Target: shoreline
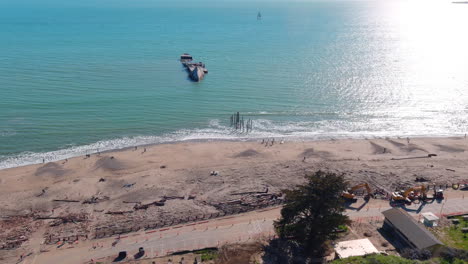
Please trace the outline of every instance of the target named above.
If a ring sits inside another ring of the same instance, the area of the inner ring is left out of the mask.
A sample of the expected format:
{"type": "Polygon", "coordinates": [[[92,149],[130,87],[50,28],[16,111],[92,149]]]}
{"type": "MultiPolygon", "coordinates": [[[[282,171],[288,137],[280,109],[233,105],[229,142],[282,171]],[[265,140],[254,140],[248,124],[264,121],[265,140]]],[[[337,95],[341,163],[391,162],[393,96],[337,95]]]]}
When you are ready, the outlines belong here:
{"type": "Polygon", "coordinates": [[[422,135],[388,136],[366,135],[359,135],[354,137],[346,136],[328,136],[324,135],[315,137],[296,137],[292,136],[274,137],[250,137],[228,138],[205,138],[168,141],[133,145],[107,149],[100,151],[95,148],[93,149],[89,147],[102,142],[117,141],[122,139],[118,139],[101,141],[90,144],[78,146],[46,152],[25,152],[0,160],[0,171],[15,168],[33,165],[43,164],[42,158],[46,158],[45,163],[52,162],[58,162],[87,155],[95,155],[99,153],[103,154],[116,153],[132,149],[135,147],[151,147],[161,145],[170,145],[188,143],[232,142],[255,142],[264,139],[270,139],[274,138],[279,141],[283,140],[289,142],[314,142],[331,141],[352,140],[389,139],[405,139],[408,137],[412,139],[425,139],[448,138],[466,138],[466,134],[453,134],[449,135],[422,135]],[[72,151],[76,148],[85,148],[81,150],[72,151]],[[15,164],[11,164],[14,160],[19,161],[15,164]],[[47,158],[51,156],[58,158],[47,158]]]}
{"type": "MultiPolygon", "coordinates": [[[[283,145],[276,139],[274,145],[256,142],[237,141],[184,142],[146,146],[147,151],[143,153],[144,147],[107,152],[87,158],[82,156],[59,162],[51,162],[0,170],[0,218],[6,226],[5,233],[0,236],[0,244],[12,242],[18,235],[36,241],[44,241],[48,245],[55,245],[56,241],[68,241],[77,237],[95,238],[112,236],[123,230],[142,230],[150,226],[169,225],[215,215],[231,215],[281,203],[283,190],[293,188],[305,182],[306,173],[322,170],[343,175],[351,186],[368,182],[372,190],[387,193],[425,184],[445,188],[455,183],[468,183],[468,168],[465,163],[468,158],[468,138],[453,137],[410,138],[410,143],[406,138],[325,140],[317,141],[285,141],[283,145]],[[52,224],[59,217],[78,220],[52,224]],[[34,226],[39,226],[33,237],[25,226],[32,230],[34,226]],[[37,216],[51,220],[37,220],[37,216]],[[417,179],[424,178],[424,183],[417,179]]],[[[22,254],[29,249],[29,244],[8,244],[17,250],[8,251],[14,254],[22,254]]]]}

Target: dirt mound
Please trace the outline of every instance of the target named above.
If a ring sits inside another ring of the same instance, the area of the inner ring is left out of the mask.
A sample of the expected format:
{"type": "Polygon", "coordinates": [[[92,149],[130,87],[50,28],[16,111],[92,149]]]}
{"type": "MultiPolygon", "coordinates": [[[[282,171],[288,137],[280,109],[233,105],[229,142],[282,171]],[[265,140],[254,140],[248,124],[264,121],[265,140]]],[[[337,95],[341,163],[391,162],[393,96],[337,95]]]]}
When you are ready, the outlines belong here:
{"type": "Polygon", "coordinates": [[[113,157],[103,157],[96,161],[95,165],[95,169],[101,169],[111,171],[116,171],[126,169],[127,167],[124,163],[113,157]]]}
{"type": "Polygon", "coordinates": [[[465,149],[458,147],[443,145],[438,144],[434,144],[434,146],[438,147],[440,151],[453,153],[464,152],[465,150],[465,149]]]}
{"type": "Polygon", "coordinates": [[[417,150],[428,153],[428,151],[426,149],[422,148],[417,145],[413,144],[409,144],[407,148],[408,153],[409,152],[412,152],[417,150]]]}
{"type": "Polygon", "coordinates": [[[261,155],[262,154],[252,149],[248,149],[248,150],[241,152],[234,156],[234,157],[238,158],[241,157],[239,158],[246,157],[252,157],[261,155]]]}
{"type": "Polygon", "coordinates": [[[63,166],[53,162],[50,162],[41,167],[36,170],[35,175],[37,176],[50,175],[58,177],[65,175],[68,171],[69,170],[64,169],[63,166]]]}
{"type": "Polygon", "coordinates": [[[389,149],[377,144],[373,142],[370,142],[371,145],[373,150],[373,154],[380,154],[387,153],[391,153],[391,151],[389,149]]]}
{"type": "Polygon", "coordinates": [[[326,158],[331,156],[333,155],[329,152],[325,151],[316,151],[312,148],[309,148],[305,150],[297,157],[303,158],[301,157],[319,157],[326,158]]]}
{"type": "Polygon", "coordinates": [[[399,148],[405,148],[406,146],[406,144],[401,143],[390,139],[386,139],[386,141],[399,148]]]}
{"type": "Polygon", "coordinates": [[[399,148],[401,152],[402,151],[411,152],[416,151],[420,151],[428,153],[428,151],[423,148],[422,148],[415,144],[411,144],[405,145],[407,144],[402,143],[389,139],[385,140],[390,143],[394,146],[399,148]]]}

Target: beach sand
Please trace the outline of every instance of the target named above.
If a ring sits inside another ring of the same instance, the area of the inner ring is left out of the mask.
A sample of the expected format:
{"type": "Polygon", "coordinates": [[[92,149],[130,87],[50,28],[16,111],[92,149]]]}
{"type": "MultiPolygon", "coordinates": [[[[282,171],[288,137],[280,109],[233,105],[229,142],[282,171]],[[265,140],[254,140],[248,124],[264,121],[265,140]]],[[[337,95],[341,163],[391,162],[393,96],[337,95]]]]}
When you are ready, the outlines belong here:
{"type": "MultiPolygon", "coordinates": [[[[415,182],[416,177],[426,177],[431,183],[445,185],[468,180],[468,140],[462,137],[446,138],[411,138],[408,143],[407,138],[286,142],[282,145],[277,138],[273,145],[259,142],[198,142],[154,145],[92,155],[88,157],[78,157],[68,160],[8,169],[0,171],[0,221],[2,230],[7,230],[0,237],[0,246],[5,245],[6,238],[21,234],[28,238],[33,237],[34,231],[42,232],[41,236],[51,243],[56,238],[71,237],[76,235],[93,237],[101,230],[130,227],[136,223],[176,223],[176,220],[218,213],[231,205],[241,206],[237,202],[257,204],[281,195],[281,191],[305,182],[304,173],[322,170],[343,173],[351,185],[367,181],[373,188],[380,188],[391,191],[421,184],[415,182]],[[56,226],[33,220],[36,216],[51,217],[69,217],[88,221],[73,223],[58,222],[56,226]],[[134,205],[147,205],[147,209],[137,210],[134,205]],[[150,205],[154,202],[165,202],[164,206],[150,205]],[[61,202],[52,200],[75,200],[78,202],[61,202]],[[437,154],[429,159],[428,154],[437,154]],[[92,203],[83,204],[86,199],[92,203]],[[213,170],[218,175],[210,175],[213,170]]],[[[32,242],[28,241],[19,250],[26,252],[32,242]]],[[[0,258],[15,252],[7,253],[0,251],[0,258]]]]}

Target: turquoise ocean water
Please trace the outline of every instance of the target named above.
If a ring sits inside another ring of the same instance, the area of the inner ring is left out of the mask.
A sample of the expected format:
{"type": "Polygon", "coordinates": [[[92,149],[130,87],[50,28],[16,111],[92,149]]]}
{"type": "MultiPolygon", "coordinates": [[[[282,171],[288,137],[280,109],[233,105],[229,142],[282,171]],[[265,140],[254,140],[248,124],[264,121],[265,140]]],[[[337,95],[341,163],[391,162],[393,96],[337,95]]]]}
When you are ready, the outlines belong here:
{"type": "Polygon", "coordinates": [[[82,5],[59,2],[44,6],[21,1],[17,5],[0,4],[0,169],[50,160],[66,158],[93,152],[144,144],[192,140],[223,139],[250,139],[270,137],[300,139],[383,136],[436,136],[464,134],[468,128],[468,6],[438,1],[405,1],[239,2],[231,1],[203,2],[113,1],[90,1],[82,5]],[[189,52],[197,59],[206,63],[209,73],[202,83],[190,82],[177,58],[184,52],[189,52]],[[237,111],[254,120],[254,131],[249,134],[238,133],[229,128],[229,116],[237,111]],[[257,21],[257,11],[262,11],[263,20],[257,21]]]}

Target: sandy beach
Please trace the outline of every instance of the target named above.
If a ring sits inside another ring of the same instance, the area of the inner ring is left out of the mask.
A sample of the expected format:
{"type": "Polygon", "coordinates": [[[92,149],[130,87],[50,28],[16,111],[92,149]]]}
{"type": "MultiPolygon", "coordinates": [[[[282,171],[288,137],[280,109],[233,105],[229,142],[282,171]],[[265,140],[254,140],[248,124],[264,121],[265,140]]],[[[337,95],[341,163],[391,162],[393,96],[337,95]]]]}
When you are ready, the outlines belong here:
{"type": "Polygon", "coordinates": [[[293,187],[304,182],[304,176],[307,171],[326,170],[344,174],[351,184],[366,182],[376,189],[380,188],[390,191],[417,185],[416,178],[425,177],[430,184],[443,185],[468,181],[468,169],[466,162],[468,155],[468,139],[461,137],[442,138],[407,138],[286,142],[276,139],[274,143],[250,142],[214,142],[166,144],[134,148],[60,161],[15,168],[0,171],[0,224],[3,231],[0,237],[0,247],[10,247],[15,250],[0,250],[0,260],[26,253],[36,243],[55,243],[59,240],[81,237],[95,238],[111,235],[117,229],[137,229],[199,219],[223,213],[233,214],[263,206],[274,205],[281,197],[281,190],[293,187]],[[436,154],[431,158],[428,154],[436,154]]]}

